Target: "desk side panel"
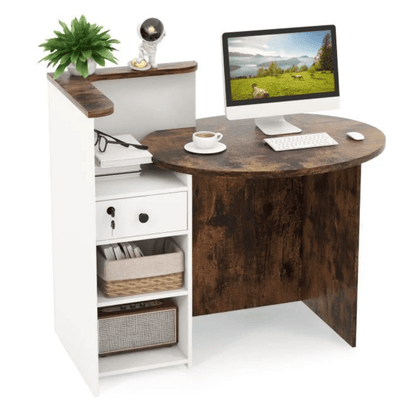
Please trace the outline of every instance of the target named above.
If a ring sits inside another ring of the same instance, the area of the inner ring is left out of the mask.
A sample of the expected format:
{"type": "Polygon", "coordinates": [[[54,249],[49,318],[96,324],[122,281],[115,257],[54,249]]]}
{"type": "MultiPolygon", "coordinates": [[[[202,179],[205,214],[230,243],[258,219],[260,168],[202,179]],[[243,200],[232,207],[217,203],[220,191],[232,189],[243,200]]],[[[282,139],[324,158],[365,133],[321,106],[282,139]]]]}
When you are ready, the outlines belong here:
{"type": "Polygon", "coordinates": [[[360,196],[360,188],[361,166],[319,175],[307,176],[303,178],[304,190],[303,261],[303,276],[301,288],[301,297],[305,304],[311,309],[338,334],[354,348],[356,343],[357,293],[360,196]]]}
{"type": "Polygon", "coordinates": [[[63,344],[93,393],[98,395],[98,346],[95,233],[95,188],[93,138],[94,120],[88,118],[55,87],[48,81],[49,97],[51,172],[53,252],[53,266],[55,305],[55,329],[63,344]]]}
{"type": "Polygon", "coordinates": [[[173,237],[174,239],[184,252],[185,256],[185,276],[184,274],[185,287],[188,291],[188,295],[177,300],[183,304],[178,306],[183,309],[183,325],[179,327],[179,344],[178,346],[188,359],[187,368],[192,367],[192,305],[193,271],[192,232],[193,223],[192,208],[192,176],[175,172],[174,174],[188,187],[188,192],[187,199],[188,204],[187,208],[188,216],[187,220],[188,230],[187,235],[173,237]]]}

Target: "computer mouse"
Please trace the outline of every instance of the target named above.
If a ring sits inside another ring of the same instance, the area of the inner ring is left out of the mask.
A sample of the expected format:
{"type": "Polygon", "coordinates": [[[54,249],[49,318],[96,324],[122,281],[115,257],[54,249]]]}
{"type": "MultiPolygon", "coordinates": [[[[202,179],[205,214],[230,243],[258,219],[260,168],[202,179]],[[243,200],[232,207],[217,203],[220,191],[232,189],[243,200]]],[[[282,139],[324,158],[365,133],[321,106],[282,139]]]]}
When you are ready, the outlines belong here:
{"type": "Polygon", "coordinates": [[[347,136],[354,140],[360,141],[358,140],[364,140],[365,138],[366,137],[362,134],[358,132],[347,132],[347,136]]]}

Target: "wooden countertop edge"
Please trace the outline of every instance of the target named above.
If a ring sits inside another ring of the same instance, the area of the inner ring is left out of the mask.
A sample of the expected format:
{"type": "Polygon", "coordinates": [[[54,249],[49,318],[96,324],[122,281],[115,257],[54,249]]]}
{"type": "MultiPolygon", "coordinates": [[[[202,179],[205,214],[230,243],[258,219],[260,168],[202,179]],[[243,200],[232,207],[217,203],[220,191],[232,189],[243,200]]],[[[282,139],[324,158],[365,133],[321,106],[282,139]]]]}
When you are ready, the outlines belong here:
{"type": "Polygon", "coordinates": [[[195,175],[217,176],[226,177],[242,177],[255,179],[266,178],[283,178],[307,176],[321,174],[354,167],[373,159],[382,153],[385,149],[385,145],[372,153],[360,158],[336,164],[321,166],[314,168],[306,168],[298,170],[288,171],[255,171],[230,171],[228,172],[224,171],[220,172],[195,168],[187,168],[170,164],[159,160],[155,157],[153,157],[153,164],[157,167],[180,173],[195,175]]]}
{"type": "Polygon", "coordinates": [[[89,118],[96,118],[111,115],[114,111],[114,103],[108,98],[97,88],[93,84],[93,82],[99,81],[157,76],[183,74],[195,72],[198,64],[194,61],[187,62],[160,64],[157,68],[146,71],[136,71],[126,66],[124,67],[98,68],[94,74],[85,79],[81,77],[71,76],[67,71],[54,81],[53,77],[53,73],[47,73],[48,80],[56,87],[81,111],[89,118]]]}
{"type": "Polygon", "coordinates": [[[66,82],[68,77],[62,79],[62,76],[56,80],[53,79],[53,74],[48,72],[48,80],[59,90],[83,113],[89,118],[96,118],[111,115],[114,111],[114,103],[109,99],[88,80],[81,77],[70,77],[75,79],[71,79],[70,82],[66,82]],[[99,103],[98,107],[92,105],[94,103],[99,103]]]}

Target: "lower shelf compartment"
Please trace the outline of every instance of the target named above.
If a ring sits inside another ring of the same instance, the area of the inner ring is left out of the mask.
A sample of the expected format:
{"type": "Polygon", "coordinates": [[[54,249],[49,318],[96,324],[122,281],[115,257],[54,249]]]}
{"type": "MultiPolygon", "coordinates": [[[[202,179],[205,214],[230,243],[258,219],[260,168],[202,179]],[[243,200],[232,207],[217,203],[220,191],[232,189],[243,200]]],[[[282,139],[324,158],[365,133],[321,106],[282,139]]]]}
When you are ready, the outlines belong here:
{"type": "Polygon", "coordinates": [[[151,369],[184,364],[188,364],[189,360],[176,344],[175,346],[120,354],[99,358],[99,376],[103,377],[140,371],[151,369]]]}

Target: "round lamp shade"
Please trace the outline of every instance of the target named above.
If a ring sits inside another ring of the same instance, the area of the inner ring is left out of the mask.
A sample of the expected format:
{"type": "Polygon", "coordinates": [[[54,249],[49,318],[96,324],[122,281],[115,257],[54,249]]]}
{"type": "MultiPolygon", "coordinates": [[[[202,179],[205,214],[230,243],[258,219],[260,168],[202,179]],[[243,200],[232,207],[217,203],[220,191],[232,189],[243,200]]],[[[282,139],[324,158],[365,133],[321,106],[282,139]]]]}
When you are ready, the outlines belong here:
{"type": "Polygon", "coordinates": [[[143,40],[150,42],[154,42],[158,40],[162,35],[164,31],[164,26],[160,20],[155,18],[150,18],[145,20],[140,27],[140,34],[143,40]]]}

